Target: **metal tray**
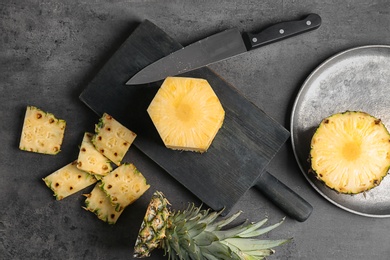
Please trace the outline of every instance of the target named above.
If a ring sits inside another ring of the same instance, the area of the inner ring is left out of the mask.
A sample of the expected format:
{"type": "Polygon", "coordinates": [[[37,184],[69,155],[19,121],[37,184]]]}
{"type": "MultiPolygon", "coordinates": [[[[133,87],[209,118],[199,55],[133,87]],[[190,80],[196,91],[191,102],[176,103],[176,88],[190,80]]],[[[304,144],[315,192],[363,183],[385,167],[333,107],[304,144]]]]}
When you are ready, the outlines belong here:
{"type": "Polygon", "coordinates": [[[325,61],[309,75],[298,94],[293,107],[291,118],[291,137],[294,154],[301,170],[306,178],[316,191],[336,206],[353,213],[369,217],[390,217],[390,175],[384,178],[380,185],[367,192],[354,195],[340,194],[328,188],[311,174],[308,173],[310,166],[307,160],[309,155],[311,137],[322,119],[334,113],[348,111],[364,111],[382,120],[386,127],[390,130],[390,46],[378,45],[372,45],[349,49],[334,56],[325,61]]]}

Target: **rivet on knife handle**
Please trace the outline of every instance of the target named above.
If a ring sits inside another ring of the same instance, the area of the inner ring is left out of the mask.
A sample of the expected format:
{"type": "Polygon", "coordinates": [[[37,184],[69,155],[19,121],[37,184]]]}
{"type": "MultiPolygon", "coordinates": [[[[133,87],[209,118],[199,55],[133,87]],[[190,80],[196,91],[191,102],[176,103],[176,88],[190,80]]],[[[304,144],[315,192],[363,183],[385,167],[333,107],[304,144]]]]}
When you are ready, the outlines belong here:
{"type": "Polygon", "coordinates": [[[321,24],[321,17],[316,14],[309,14],[306,18],[302,20],[294,21],[282,22],[271,26],[265,29],[257,34],[249,33],[245,33],[244,36],[246,36],[248,50],[259,47],[278,41],[319,28],[321,24]]]}

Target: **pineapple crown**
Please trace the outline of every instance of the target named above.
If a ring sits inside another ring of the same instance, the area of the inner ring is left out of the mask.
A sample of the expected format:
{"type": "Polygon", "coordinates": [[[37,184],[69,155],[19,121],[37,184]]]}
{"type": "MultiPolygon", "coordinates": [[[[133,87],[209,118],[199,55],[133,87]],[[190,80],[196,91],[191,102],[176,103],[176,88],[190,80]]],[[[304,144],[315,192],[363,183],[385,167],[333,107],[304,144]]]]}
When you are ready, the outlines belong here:
{"type": "MultiPolygon", "coordinates": [[[[227,229],[227,225],[232,223],[241,213],[241,211],[225,219],[218,219],[223,210],[219,211],[202,210],[201,207],[197,207],[193,204],[189,204],[186,210],[170,212],[165,220],[165,226],[164,235],[159,238],[149,236],[149,241],[145,241],[142,235],[139,235],[135,247],[135,257],[144,257],[149,256],[151,250],[157,247],[163,248],[169,259],[257,259],[261,259],[274,253],[272,248],[284,244],[291,239],[271,240],[264,240],[255,238],[268,232],[281,225],[284,219],[280,222],[271,226],[263,227],[267,219],[254,223],[249,223],[247,220],[240,224],[227,229]]],[[[148,210],[139,234],[150,224],[145,224],[145,219],[152,219],[148,210]]],[[[153,196],[164,196],[159,192],[153,196]]],[[[159,197],[160,202],[162,200],[168,201],[163,197],[159,197]]]]}

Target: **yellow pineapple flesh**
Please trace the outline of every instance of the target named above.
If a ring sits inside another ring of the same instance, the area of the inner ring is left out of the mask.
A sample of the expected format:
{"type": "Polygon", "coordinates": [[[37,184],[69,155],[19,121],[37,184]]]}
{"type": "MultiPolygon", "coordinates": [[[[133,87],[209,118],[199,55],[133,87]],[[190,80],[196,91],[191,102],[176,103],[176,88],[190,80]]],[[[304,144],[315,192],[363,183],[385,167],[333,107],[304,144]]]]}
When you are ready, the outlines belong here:
{"type": "Polygon", "coordinates": [[[147,111],[166,147],[173,149],[204,152],[208,149],[224,121],[225,112],[218,98],[207,80],[194,78],[174,77],[167,77],[147,109],[147,111]]]}
{"type": "Polygon", "coordinates": [[[26,110],[20,142],[19,147],[22,150],[39,153],[48,154],[54,155],[60,152],[61,146],[63,139],[66,125],[65,121],[61,119],[57,119],[53,114],[45,112],[38,108],[33,106],[28,106],[26,110]]]}
{"type": "Polygon", "coordinates": [[[312,138],[310,155],[311,167],[317,178],[324,182],[327,186],[341,193],[354,194],[366,191],[378,185],[387,174],[390,164],[390,134],[382,122],[378,119],[364,112],[356,111],[347,111],[347,112],[335,114],[323,119],[312,138]]]}
{"type": "Polygon", "coordinates": [[[97,180],[94,176],[87,173],[78,169],[76,165],[77,165],[77,161],[74,161],[45,177],[43,180],[48,187],[53,191],[55,196],[57,200],[61,200],[97,182],[97,180]]]}
{"type": "Polygon", "coordinates": [[[136,137],[135,133],[125,127],[107,113],[104,114],[97,125],[96,124],[95,130],[96,134],[93,136],[92,141],[96,149],[99,151],[118,166],[119,166],[123,158],[127,152],[136,137]]]}
{"type": "Polygon", "coordinates": [[[107,195],[114,206],[116,211],[122,211],[126,207],[135,201],[140,197],[149,189],[150,185],[146,181],[145,177],[141,173],[133,164],[128,163],[124,163],[108,174],[108,175],[101,178],[101,187],[107,195]]]}
{"type": "Polygon", "coordinates": [[[92,142],[92,138],[93,134],[86,132],[84,135],[81,145],[78,157],[78,162],[77,167],[81,170],[85,171],[92,174],[101,175],[107,175],[112,169],[110,161],[102,154],[97,150],[95,148],[92,142]]]}
{"type": "Polygon", "coordinates": [[[83,195],[86,197],[84,209],[93,213],[101,220],[110,224],[115,224],[123,211],[123,209],[120,211],[116,211],[114,207],[104,191],[100,187],[100,183],[97,183],[93,189],[90,193],[83,195]]]}

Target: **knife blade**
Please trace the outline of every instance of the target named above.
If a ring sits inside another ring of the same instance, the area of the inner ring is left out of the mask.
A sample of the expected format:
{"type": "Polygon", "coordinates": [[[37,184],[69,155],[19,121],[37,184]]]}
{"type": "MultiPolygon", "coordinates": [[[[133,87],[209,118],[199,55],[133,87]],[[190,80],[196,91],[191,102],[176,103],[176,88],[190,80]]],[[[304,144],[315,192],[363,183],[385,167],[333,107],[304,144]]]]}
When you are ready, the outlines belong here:
{"type": "Polygon", "coordinates": [[[317,14],[310,14],[303,19],[292,21],[283,22],[275,24],[265,29],[259,33],[245,33],[241,34],[237,28],[229,29],[213,35],[187,46],[147,66],[134,75],[131,79],[126,82],[126,85],[136,85],[149,83],[164,79],[169,76],[173,76],[199,68],[246,52],[259,47],[263,46],[303,33],[314,30],[320,27],[321,23],[321,17],[317,14]]]}

